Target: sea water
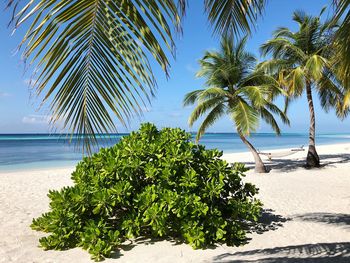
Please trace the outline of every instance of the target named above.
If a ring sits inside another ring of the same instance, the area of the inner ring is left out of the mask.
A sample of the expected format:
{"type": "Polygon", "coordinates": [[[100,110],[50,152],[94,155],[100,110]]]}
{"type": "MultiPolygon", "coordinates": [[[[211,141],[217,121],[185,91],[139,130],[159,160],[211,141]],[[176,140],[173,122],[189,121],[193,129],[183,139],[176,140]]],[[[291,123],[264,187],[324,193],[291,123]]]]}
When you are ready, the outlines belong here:
{"type": "MultiPolygon", "coordinates": [[[[38,134],[0,134],[0,171],[23,169],[44,168],[55,167],[74,166],[83,156],[81,149],[77,148],[75,138],[70,143],[67,137],[60,135],[38,134]]],[[[294,133],[283,134],[277,137],[275,134],[269,133],[252,134],[249,139],[256,148],[261,150],[285,148],[293,148],[308,144],[308,134],[294,133]]],[[[247,151],[246,147],[241,141],[238,135],[234,133],[206,133],[199,142],[210,149],[217,148],[225,153],[229,153],[247,151]]],[[[321,134],[316,137],[317,145],[350,142],[350,134],[321,134]]],[[[104,136],[100,136],[99,140],[102,147],[108,147],[118,142],[122,136],[126,136],[128,134],[117,134],[110,136],[108,140],[104,136]]]]}

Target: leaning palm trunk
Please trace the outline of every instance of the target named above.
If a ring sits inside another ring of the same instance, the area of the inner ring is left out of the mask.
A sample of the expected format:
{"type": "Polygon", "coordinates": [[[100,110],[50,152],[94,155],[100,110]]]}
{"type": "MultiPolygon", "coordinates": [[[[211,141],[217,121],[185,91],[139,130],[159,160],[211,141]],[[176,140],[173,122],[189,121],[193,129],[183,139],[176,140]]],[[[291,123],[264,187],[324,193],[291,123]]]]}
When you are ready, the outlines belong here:
{"type": "Polygon", "coordinates": [[[306,162],[306,166],[311,168],[314,167],[319,167],[320,163],[319,157],[316,150],[315,143],[315,115],[313,101],[312,96],[312,92],[310,83],[309,82],[306,86],[307,99],[308,101],[310,116],[309,140],[309,145],[306,162]]]}
{"type": "Polygon", "coordinates": [[[258,153],[252,144],[240,133],[238,133],[240,137],[244,144],[248,147],[252,154],[254,158],[255,164],[255,172],[260,173],[267,173],[267,170],[263,162],[258,153]]]}

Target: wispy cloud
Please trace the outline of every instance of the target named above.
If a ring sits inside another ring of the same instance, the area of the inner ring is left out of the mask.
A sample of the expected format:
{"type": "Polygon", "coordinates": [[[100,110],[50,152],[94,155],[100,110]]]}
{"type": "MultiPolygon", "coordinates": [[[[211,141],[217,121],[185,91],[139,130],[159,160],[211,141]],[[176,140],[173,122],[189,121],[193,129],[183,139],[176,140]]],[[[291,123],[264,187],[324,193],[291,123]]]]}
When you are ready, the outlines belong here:
{"type": "Polygon", "coordinates": [[[199,70],[192,65],[192,64],[187,64],[186,66],[186,70],[191,73],[195,73],[199,70]]]}
{"type": "Polygon", "coordinates": [[[2,92],[0,92],[0,98],[6,97],[10,97],[12,95],[10,93],[2,92]]]}
{"type": "Polygon", "coordinates": [[[179,118],[183,116],[183,114],[181,112],[177,111],[172,111],[174,112],[170,112],[168,115],[169,117],[174,118],[179,118]]]}
{"type": "Polygon", "coordinates": [[[29,115],[22,118],[22,123],[27,124],[48,124],[50,120],[50,116],[42,115],[29,115]]]}

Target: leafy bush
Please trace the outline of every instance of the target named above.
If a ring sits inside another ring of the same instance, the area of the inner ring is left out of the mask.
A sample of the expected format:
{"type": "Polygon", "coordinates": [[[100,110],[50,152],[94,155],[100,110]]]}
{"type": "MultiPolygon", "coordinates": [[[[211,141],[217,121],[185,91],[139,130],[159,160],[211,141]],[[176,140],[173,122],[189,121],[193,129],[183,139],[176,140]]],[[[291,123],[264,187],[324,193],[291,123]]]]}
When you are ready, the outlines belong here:
{"type": "Polygon", "coordinates": [[[231,167],[227,162],[221,159],[222,153],[217,150],[206,150],[204,146],[196,145],[190,141],[191,135],[180,129],[165,128],[160,131],[152,124],[143,124],[140,130],[122,138],[120,142],[111,148],[104,149],[79,163],[72,175],[74,186],[64,188],[59,191],[50,191],[48,195],[51,200],[50,205],[51,211],[34,220],[31,228],[52,233],[47,237],[40,238],[40,244],[45,249],[56,249],[61,250],[79,246],[87,250],[96,261],[107,257],[125,240],[140,236],[151,237],[171,237],[190,244],[195,248],[201,248],[216,243],[226,243],[230,245],[238,245],[245,239],[246,223],[257,220],[262,205],[254,196],[258,190],[251,184],[242,182],[241,178],[246,170],[242,164],[236,164],[231,167]]]}

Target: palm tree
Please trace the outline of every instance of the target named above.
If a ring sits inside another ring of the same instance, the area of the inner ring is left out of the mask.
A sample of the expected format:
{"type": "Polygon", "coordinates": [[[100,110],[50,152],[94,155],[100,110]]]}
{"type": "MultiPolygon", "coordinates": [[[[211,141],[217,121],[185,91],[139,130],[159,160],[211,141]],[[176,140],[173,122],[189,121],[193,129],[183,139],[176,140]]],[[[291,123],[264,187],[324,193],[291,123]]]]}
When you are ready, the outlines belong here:
{"type": "MultiPolygon", "coordinates": [[[[29,25],[20,46],[24,46],[23,58],[33,65],[35,75],[31,84],[42,99],[41,105],[50,102],[51,122],[54,126],[64,120],[62,129],[77,133],[87,148],[96,143],[95,133],[115,131],[116,127],[113,117],[117,118],[124,127],[132,117],[141,114],[145,104],[149,103],[156,87],[156,83],[149,59],[154,59],[168,75],[169,67],[169,54],[175,54],[174,32],[181,31],[180,23],[186,9],[188,0],[121,0],[74,0],[68,1],[58,0],[48,1],[42,0],[34,1],[8,0],[8,7],[13,7],[13,24],[16,29],[24,24],[29,25]]],[[[215,33],[219,35],[251,33],[257,19],[263,12],[268,0],[204,0],[204,7],[215,33]]],[[[342,32],[346,32],[338,36],[338,45],[343,47],[342,57],[346,58],[349,39],[347,34],[349,18],[348,11],[342,32]]],[[[349,5],[349,0],[333,0],[338,5],[336,17],[338,21],[349,5]]],[[[350,60],[348,56],[343,71],[344,80],[350,68],[350,60]]]]}
{"type": "Polygon", "coordinates": [[[261,53],[266,56],[271,53],[272,59],[262,63],[259,68],[275,75],[278,81],[286,91],[289,96],[286,101],[286,107],[290,99],[297,98],[301,96],[305,90],[307,98],[310,116],[309,141],[309,146],[306,164],[309,167],[318,167],[320,163],[315,144],[315,115],[313,97],[313,91],[318,93],[323,107],[326,110],[333,106],[339,106],[338,103],[342,97],[341,87],[338,82],[330,60],[334,54],[331,45],[334,32],[334,28],[329,21],[324,23],[320,22],[320,16],[316,17],[310,16],[301,11],[296,11],[292,19],[299,24],[299,29],[295,32],[283,27],[276,30],[272,39],[261,46],[261,53]]]}
{"type": "Polygon", "coordinates": [[[249,149],[253,155],[255,162],[255,171],[261,173],[267,172],[266,168],[253,145],[248,141],[246,137],[256,130],[259,125],[259,119],[261,118],[271,125],[276,133],[280,135],[280,129],[273,115],[276,114],[280,116],[284,123],[290,124],[286,116],[272,101],[281,91],[276,81],[271,77],[266,75],[261,72],[254,71],[256,60],[253,55],[245,51],[245,45],[248,38],[244,38],[235,45],[232,37],[224,37],[221,42],[221,48],[219,52],[206,52],[204,56],[199,62],[201,67],[196,76],[207,79],[205,83],[206,88],[188,93],[184,99],[184,105],[197,104],[189,119],[189,125],[192,126],[201,116],[206,115],[198,130],[196,138],[197,142],[205,132],[209,126],[213,125],[219,118],[225,115],[229,115],[235,124],[237,133],[243,142],[249,149]]]}

